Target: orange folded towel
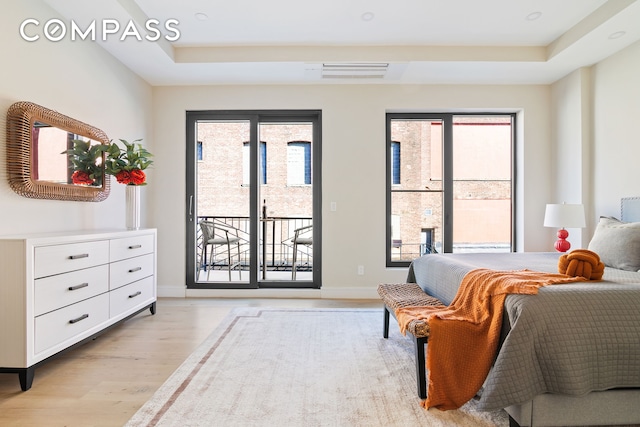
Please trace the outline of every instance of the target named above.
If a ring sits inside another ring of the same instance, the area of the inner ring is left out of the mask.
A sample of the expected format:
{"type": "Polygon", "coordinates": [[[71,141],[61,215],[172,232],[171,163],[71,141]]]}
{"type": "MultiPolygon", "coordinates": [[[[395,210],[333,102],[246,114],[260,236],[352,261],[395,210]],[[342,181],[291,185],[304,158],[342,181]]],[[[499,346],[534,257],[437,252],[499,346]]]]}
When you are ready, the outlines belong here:
{"type": "Polygon", "coordinates": [[[604,273],[605,264],[601,262],[598,254],[592,251],[585,249],[576,249],[567,254],[563,254],[559,259],[558,264],[558,269],[559,273],[571,276],[581,276],[588,280],[601,280],[604,273]]]}
{"type": "Polygon", "coordinates": [[[475,269],[466,274],[454,299],[449,306],[423,307],[407,307],[396,309],[396,315],[401,331],[405,331],[410,321],[417,318],[429,322],[430,332],[427,349],[428,391],[426,401],[421,404],[426,408],[435,407],[442,410],[457,409],[473,397],[481,387],[496,356],[500,335],[505,298],[507,294],[536,294],[539,287],[548,285],[584,281],[584,277],[571,277],[555,273],[536,272],[528,270],[514,271],[499,271],[487,269],[475,269]]]}

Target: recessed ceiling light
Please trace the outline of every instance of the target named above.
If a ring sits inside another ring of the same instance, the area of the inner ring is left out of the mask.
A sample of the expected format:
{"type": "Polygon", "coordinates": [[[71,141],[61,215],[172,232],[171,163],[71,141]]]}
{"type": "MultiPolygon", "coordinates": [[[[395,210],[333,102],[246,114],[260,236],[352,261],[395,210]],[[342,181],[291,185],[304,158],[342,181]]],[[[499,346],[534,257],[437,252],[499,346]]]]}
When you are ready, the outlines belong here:
{"type": "Polygon", "coordinates": [[[529,21],[533,21],[538,19],[542,16],[542,12],[538,12],[533,12],[526,16],[526,19],[529,21]]]}
{"type": "Polygon", "coordinates": [[[608,39],[617,39],[622,37],[627,33],[624,31],[618,31],[609,35],[608,39]]]}
{"type": "Polygon", "coordinates": [[[374,13],[370,12],[366,12],[361,15],[361,19],[366,22],[372,21],[373,20],[375,16],[374,13]]]}
{"type": "Polygon", "coordinates": [[[194,15],[197,20],[204,21],[208,19],[208,15],[204,13],[200,12],[199,13],[195,13],[195,15],[194,15]]]}

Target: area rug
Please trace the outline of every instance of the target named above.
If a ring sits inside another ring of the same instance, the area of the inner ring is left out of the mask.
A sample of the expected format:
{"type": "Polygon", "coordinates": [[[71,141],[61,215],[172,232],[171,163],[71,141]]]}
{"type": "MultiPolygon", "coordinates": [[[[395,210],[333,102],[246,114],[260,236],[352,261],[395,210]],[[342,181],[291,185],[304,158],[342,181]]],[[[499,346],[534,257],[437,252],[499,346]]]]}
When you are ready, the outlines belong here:
{"type": "Polygon", "coordinates": [[[417,395],[412,341],[394,330],[388,339],[382,338],[382,309],[286,309],[242,308],[233,310],[215,330],[131,419],[126,426],[306,426],[452,426],[473,427],[510,425],[505,411],[485,412],[477,411],[473,399],[457,411],[424,410],[417,395]]]}

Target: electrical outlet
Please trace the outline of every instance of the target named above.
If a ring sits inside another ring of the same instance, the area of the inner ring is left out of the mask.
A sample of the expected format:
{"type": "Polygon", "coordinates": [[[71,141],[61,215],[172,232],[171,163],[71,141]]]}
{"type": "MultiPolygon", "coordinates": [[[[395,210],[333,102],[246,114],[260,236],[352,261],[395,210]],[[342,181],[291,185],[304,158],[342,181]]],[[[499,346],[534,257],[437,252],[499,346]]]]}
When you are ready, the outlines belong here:
{"type": "Polygon", "coordinates": [[[330,210],[334,212],[337,211],[337,203],[333,201],[331,202],[330,203],[330,210]]]}
{"type": "Polygon", "coordinates": [[[364,267],[363,265],[359,265],[357,268],[357,274],[360,275],[364,275],[364,267]]]}

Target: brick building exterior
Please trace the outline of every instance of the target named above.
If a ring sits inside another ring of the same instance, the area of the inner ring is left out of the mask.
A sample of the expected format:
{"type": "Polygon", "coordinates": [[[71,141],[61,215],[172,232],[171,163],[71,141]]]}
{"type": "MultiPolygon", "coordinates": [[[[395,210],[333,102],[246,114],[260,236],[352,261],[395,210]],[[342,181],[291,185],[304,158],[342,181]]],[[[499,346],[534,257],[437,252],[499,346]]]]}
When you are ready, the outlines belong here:
{"type": "MultiPolygon", "coordinates": [[[[199,123],[197,137],[202,146],[202,158],[198,163],[198,216],[249,217],[248,150],[249,122],[235,123],[199,123]]],[[[289,169],[303,167],[291,153],[290,143],[301,142],[312,144],[312,124],[260,124],[260,140],[266,152],[266,183],[260,186],[260,200],[266,201],[268,217],[312,217],[312,192],[311,183],[291,182],[291,176],[296,172],[289,169]]]]}

